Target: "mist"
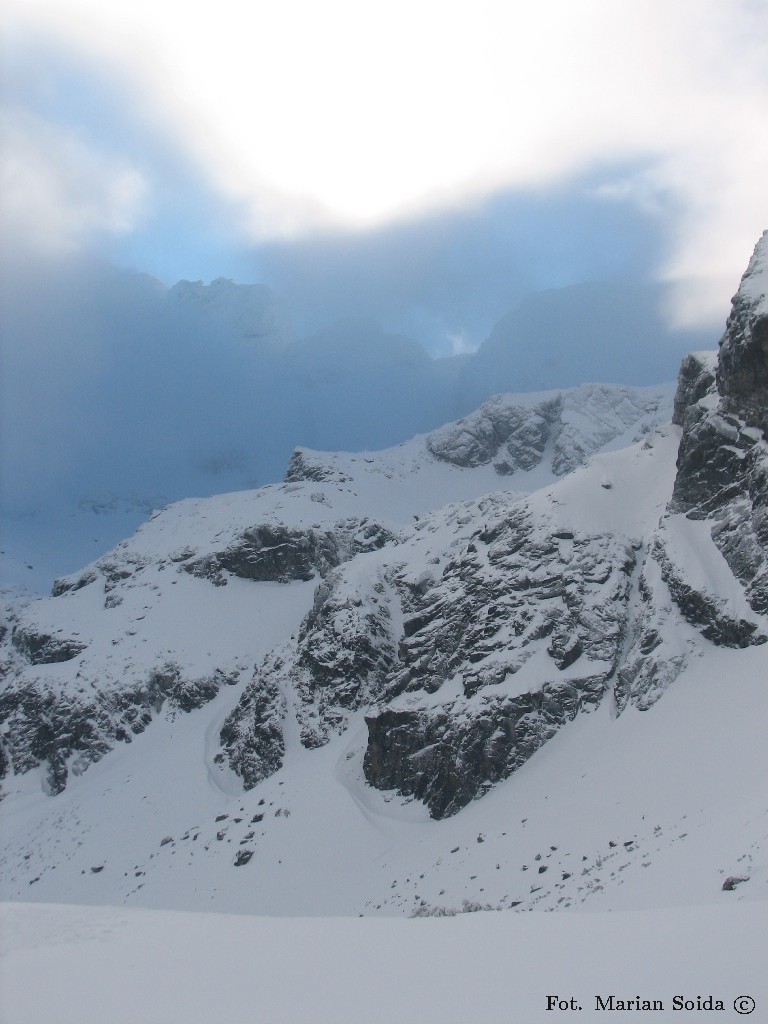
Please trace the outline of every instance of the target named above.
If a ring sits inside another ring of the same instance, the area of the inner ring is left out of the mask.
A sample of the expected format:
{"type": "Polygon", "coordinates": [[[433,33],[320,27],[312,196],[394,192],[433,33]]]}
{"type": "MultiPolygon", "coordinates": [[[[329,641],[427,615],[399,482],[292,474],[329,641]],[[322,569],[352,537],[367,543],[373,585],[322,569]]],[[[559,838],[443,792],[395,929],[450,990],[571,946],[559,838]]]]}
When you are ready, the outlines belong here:
{"type": "Polygon", "coordinates": [[[499,320],[477,352],[435,360],[418,339],[385,331],[375,317],[349,316],[307,336],[297,334],[292,306],[269,287],[218,280],[209,285],[182,283],[170,289],[148,275],[132,273],[83,256],[16,261],[3,273],[2,428],[2,511],[15,515],[64,502],[106,503],[116,499],[156,503],[280,480],[294,445],[327,449],[375,449],[395,444],[468,412],[494,392],[570,387],[591,379],[643,385],[673,378],[683,353],[717,338],[667,330],[661,311],[661,289],[648,283],[603,281],[534,293],[499,320]]]}
{"type": "Polygon", "coordinates": [[[642,173],[642,166],[603,166],[552,189],[501,189],[485,198],[414,216],[368,230],[325,232],[293,240],[262,243],[253,255],[260,277],[278,291],[296,312],[298,328],[303,332],[314,331],[343,316],[375,317],[388,330],[416,336],[432,355],[449,355],[458,350],[475,350],[488,336],[496,322],[532,293],[591,280],[653,280],[664,248],[663,215],[650,216],[634,204],[606,199],[599,191],[606,182],[642,173]]]}

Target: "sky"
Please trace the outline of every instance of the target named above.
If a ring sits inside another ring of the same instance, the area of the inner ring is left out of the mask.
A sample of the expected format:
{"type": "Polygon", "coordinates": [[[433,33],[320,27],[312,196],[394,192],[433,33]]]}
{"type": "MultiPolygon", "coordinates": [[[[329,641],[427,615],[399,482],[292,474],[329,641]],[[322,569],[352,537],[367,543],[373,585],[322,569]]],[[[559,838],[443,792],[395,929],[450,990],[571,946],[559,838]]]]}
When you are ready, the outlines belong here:
{"type": "Polygon", "coordinates": [[[566,387],[593,380],[642,385],[673,379],[685,351],[716,346],[741,274],[768,218],[768,7],[763,0],[448,0],[324,0],[220,0],[216,5],[171,0],[5,0],[0,13],[0,216],[0,497],[5,557],[25,574],[70,571],[138,526],[148,509],[175,499],[280,480],[294,445],[357,450],[394,444],[467,413],[495,392],[566,387]],[[271,287],[276,297],[218,286],[188,294],[187,306],[170,287],[180,280],[213,282],[221,277],[271,287]],[[240,330],[245,312],[265,328],[240,330]]]}
{"type": "Polygon", "coordinates": [[[22,250],[61,259],[87,252],[156,276],[169,285],[181,278],[264,281],[290,300],[300,331],[315,331],[338,316],[371,314],[389,328],[414,333],[436,355],[475,349],[498,319],[531,291],[609,277],[643,276],[667,285],[665,314],[673,325],[719,327],[753,245],[768,222],[768,7],[760,0],[551,0],[532,5],[506,0],[401,2],[220,0],[215,6],[166,0],[5,0],[3,43],[3,217],[7,260],[22,250]]]}

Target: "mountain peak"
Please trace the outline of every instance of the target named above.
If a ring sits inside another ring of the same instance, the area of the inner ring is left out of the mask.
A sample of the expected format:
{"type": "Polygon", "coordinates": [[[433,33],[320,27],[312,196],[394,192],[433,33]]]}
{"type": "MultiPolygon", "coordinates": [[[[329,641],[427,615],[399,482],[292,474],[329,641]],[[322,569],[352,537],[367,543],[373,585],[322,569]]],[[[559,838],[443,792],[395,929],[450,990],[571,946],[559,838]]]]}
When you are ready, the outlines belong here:
{"type": "Polygon", "coordinates": [[[732,308],[720,346],[720,356],[717,378],[719,394],[723,397],[727,411],[740,416],[751,426],[761,429],[768,436],[768,230],[758,242],[733,302],[732,308]]]}

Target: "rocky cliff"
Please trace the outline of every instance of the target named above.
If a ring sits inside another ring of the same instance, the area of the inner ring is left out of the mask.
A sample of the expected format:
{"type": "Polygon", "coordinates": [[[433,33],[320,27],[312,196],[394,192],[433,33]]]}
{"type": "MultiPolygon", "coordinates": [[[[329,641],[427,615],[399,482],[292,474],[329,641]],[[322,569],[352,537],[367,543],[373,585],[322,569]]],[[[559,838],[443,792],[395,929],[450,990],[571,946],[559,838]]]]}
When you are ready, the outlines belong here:
{"type": "MultiPolygon", "coordinates": [[[[632,469],[642,493],[612,479],[608,461],[598,484],[589,473],[576,474],[591,525],[555,488],[525,503],[503,494],[461,510],[437,513],[401,542],[396,561],[342,569],[321,589],[295,643],[264,663],[251,687],[292,682],[303,743],[314,747],[345,726],[349,711],[365,707],[369,737],[363,765],[368,783],[422,799],[436,818],[451,814],[513,772],[563,726],[608,697],[620,714],[629,704],[648,709],[693,657],[706,653],[706,644],[737,648],[765,643],[767,524],[765,416],[765,252],[768,242],[763,237],[741,285],[717,358],[709,352],[687,357],[681,368],[673,419],[682,429],[676,471],[663,486],[650,487],[650,476],[660,470],[654,449],[666,443],[660,435],[643,444],[632,469]],[[424,543],[430,532],[451,536],[446,548],[424,543]],[[613,502],[614,519],[603,525],[605,498],[613,502]],[[450,518],[474,526],[464,533],[449,528],[450,518]]],[[[498,400],[426,442],[434,456],[461,467],[493,463],[496,472],[534,468],[554,439],[553,469],[561,468],[562,396],[522,411],[498,400]]]]}

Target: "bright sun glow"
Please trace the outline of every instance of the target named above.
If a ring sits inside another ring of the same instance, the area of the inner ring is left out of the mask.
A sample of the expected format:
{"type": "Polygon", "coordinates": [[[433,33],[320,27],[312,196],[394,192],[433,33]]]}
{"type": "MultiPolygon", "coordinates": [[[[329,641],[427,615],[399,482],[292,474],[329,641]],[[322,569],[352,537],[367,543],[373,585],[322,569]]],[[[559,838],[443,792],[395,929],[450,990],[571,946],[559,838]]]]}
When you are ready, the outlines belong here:
{"type": "Polygon", "coordinates": [[[279,3],[222,0],[214,6],[165,0],[11,0],[6,9],[11,24],[51,35],[129,83],[143,117],[192,157],[219,193],[241,206],[243,231],[250,241],[299,233],[329,224],[359,227],[483,195],[498,187],[547,185],[606,161],[647,160],[651,170],[643,186],[680,196],[679,240],[666,272],[671,280],[684,279],[691,266],[702,267],[702,243],[721,254],[730,269],[752,242],[766,214],[763,182],[768,174],[768,147],[754,126],[768,124],[768,11],[745,0],[645,0],[642,4],[618,4],[613,0],[552,0],[529,6],[502,0],[394,0],[386,5],[347,0],[283,0],[279,3]]]}

